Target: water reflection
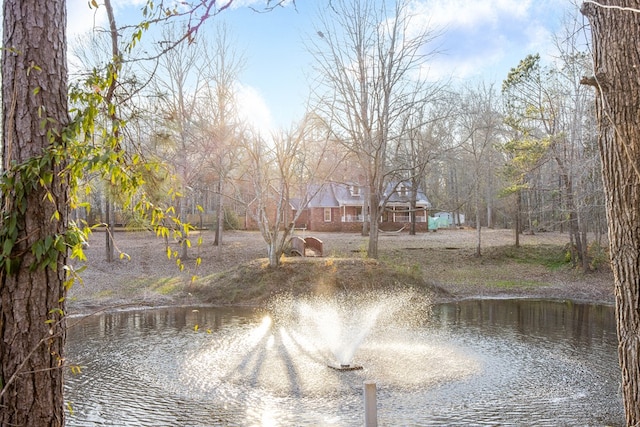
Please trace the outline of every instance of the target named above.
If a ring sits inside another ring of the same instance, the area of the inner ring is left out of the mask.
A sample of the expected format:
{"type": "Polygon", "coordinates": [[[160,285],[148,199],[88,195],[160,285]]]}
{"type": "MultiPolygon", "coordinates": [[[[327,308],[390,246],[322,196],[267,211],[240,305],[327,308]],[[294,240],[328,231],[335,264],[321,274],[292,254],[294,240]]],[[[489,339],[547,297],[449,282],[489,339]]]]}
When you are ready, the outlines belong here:
{"type": "Polygon", "coordinates": [[[592,340],[599,341],[612,342],[616,340],[615,328],[616,324],[613,308],[609,306],[586,304],[576,304],[570,301],[550,303],[549,301],[539,300],[516,301],[512,300],[469,300],[461,303],[441,306],[433,320],[450,327],[482,329],[484,333],[491,334],[511,333],[524,339],[536,336],[567,340],[577,345],[589,345],[592,340]]]}
{"type": "Polygon", "coordinates": [[[301,328],[271,322],[264,311],[241,308],[181,308],[109,313],[84,320],[68,334],[67,359],[84,367],[81,375],[68,375],[66,395],[75,412],[66,419],[69,426],[110,425],[239,425],[313,425],[349,426],[362,425],[362,381],[371,379],[377,381],[380,425],[450,425],[454,424],[547,425],[622,425],[624,421],[619,393],[614,314],[611,307],[540,301],[478,300],[435,306],[424,325],[399,328],[376,328],[356,352],[357,361],[366,367],[362,371],[336,372],[326,367],[328,362],[319,344],[301,328]]]}

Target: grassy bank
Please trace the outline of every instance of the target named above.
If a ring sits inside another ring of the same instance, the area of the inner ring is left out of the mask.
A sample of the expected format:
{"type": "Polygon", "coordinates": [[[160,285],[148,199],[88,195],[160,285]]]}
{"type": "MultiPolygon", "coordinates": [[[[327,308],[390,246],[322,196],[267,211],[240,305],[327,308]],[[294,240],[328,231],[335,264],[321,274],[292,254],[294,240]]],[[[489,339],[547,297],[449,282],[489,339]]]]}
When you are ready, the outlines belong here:
{"type": "Polygon", "coordinates": [[[277,294],[286,293],[295,295],[382,289],[411,288],[436,300],[447,300],[475,297],[525,297],[567,299],[608,303],[613,303],[612,274],[606,267],[587,275],[573,268],[567,261],[565,236],[548,234],[528,237],[520,247],[512,246],[510,233],[490,230],[483,235],[484,244],[481,258],[476,256],[473,232],[459,231],[428,233],[416,236],[400,235],[380,239],[380,260],[367,259],[363,250],[367,238],[353,234],[326,234],[321,236],[325,245],[325,256],[321,258],[286,258],[279,269],[269,268],[264,257],[264,247],[258,234],[247,232],[229,233],[221,249],[208,244],[213,235],[205,234],[203,248],[194,249],[184,264],[192,265],[197,255],[203,261],[197,270],[179,272],[174,263],[166,259],[164,243],[147,234],[125,233],[119,240],[120,248],[131,255],[131,260],[124,259],[108,264],[100,261],[101,247],[92,245],[88,251],[89,259],[84,285],[76,285],[70,295],[70,311],[85,311],[89,308],[116,306],[123,304],[159,305],[166,304],[240,304],[261,305],[277,294]]]}

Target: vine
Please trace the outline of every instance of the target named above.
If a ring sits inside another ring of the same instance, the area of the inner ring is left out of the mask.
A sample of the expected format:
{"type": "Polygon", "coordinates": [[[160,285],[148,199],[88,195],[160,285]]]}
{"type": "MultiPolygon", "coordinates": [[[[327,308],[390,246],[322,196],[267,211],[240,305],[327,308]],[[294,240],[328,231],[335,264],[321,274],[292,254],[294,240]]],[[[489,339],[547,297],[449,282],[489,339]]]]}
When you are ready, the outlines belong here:
{"type": "MultiPolygon", "coordinates": [[[[145,183],[144,176],[158,171],[160,164],[145,161],[139,153],[131,154],[121,148],[121,136],[112,130],[127,126],[125,121],[116,118],[111,129],[99,126],[101,112],[106,111],[114,118],[116,106],[113,102],[107,102],[102,93],[111,88],[116,75],[116,67],[107,67],[106,76],[102,77],[96,69],[86,81],[70,88],[69,93],[71,121],[60,132],[52,128],[47,130],[50,145],[41,155],[32,157],[22,163],[12,162],[0,177],[0,190],[4,203],[0,225],[0,266],[5,275],[16,274],[26,251],[30,251],[36,260],[29,269],[49,268],[57,271],[59,254],[68,255],[73,259],[86,260],[84,249],[92,230],[83,220],[80,224],[70,221],[62,227],[63,232],[37,240],[24,249],[25,238],[19,240],[19,226],[27,208],[27,195],[36,192],[45,193],[43,202],[55,205],[50,221],[62,221],[61,209],[75,209],[82,206],[90,211],[90,204],[79,202],[79,185],[87,174],[97,174],[119,190],[125,208],[129,207],[141,217],[148,218],[152,229],[160,237],[172,236],[190,247],[189,233],[193,227],[177,218],[173,206],[163,207],[149,200],[142,188],[145,183]],[[52,186],[55,177],[69,187],[69,206],[56,207],[52,186]],[[166,226],[167,219],[171,226],[166,226]]],[[[79,278],[80,270],[74,270],[72,266],[64,265],[68,278],[65,284],[68,290],[79,278]]],[[[176,251],[167,251],[167,257],[175,259],[181,272],[185,266],[176,251]]],[[[56,122],[42,111],[41,128],[56,122]]],[[[172,201],[181,195],[173,191],[172,201]]],[[[121,258],[128,255],[121,252],[121,258]]],[[[198,257],[196,267],[201,262],[198,257]]]]}

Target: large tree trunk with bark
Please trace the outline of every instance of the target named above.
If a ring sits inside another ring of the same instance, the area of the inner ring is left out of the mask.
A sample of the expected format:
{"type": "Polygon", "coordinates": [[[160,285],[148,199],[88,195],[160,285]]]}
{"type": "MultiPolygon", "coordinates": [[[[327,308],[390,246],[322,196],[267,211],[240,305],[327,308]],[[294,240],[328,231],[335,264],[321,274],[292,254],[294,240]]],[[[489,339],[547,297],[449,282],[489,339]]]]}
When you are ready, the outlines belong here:
{"type": "Polygon", "coordinates": [[[588,18],[592,28],[594,69],[596,75],[583,81],[596,87],[596,107],[599,130],[599,146],[601,154],[609,231],[610,252],[615,284],[617,327],[619,343],[618,350],[622,376],[622,387],[627,425],[640,425],[640,190],[640,82],[637,77],[640,66],[640,54],[638,44],[640,37],[640,13],[618,7],[640,9],[640,0],[599,0],[600,5],[585,1],[581,11],[588,18]]]}
{"type": "Polygon", "coordinates": [[[1,371],[0,426],[60,426],[64,424],[63,385],[64,310],[64,265],[66,261],[64,246],[52,247],[57,238],[64,238],[68,215],[67,184],[61,171],[65,166],[61,157],[51,158],[49,149],[59,141],[60,129],[68,124],[66,49],[65,29],[66,23],[65,1],[21,0],[5,0],[4,8],[2,72],[3,106],[3,174],[13,179],[13,192],[4,191],[2,201],[2,244],[4,258],[0,275],[0,296],[2,307],[0,318],[0,355],[1,371]],[[50,257],[47,262],[35,257],[43,246],[50,257]],[[43,181],[30,176],[38,168],[43,181]],[[24,195],[20,194],[19,183],[24,186],[24,195]],[[25,165],[19,170],[15,165],[25,165]]]}

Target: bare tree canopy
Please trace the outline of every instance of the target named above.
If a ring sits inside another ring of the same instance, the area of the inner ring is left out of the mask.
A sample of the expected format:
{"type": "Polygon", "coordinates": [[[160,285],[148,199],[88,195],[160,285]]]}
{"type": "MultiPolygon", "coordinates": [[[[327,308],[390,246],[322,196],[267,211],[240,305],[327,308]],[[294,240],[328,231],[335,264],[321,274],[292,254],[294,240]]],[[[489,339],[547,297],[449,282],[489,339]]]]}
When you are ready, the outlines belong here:
{"type": "Polygon", "coordinates": [[[369,236],[368,257],[378,258],[378,223],[384,207],[384,194],[396,168],[392,165],[391,158],[395,146],[409,129],[402,124],[408,110],[429,101],[434,89],[426,84],[424,66],[431,53],[424,51],[437,34],[429,28],[422,28],[416,32],[410,31],[412,20],[407,1],[373,3],[362,0],[337,0],[322,14],[316,31],[317,37],[311,39],[309,48],[314,55],[321,84],[318,90],[318,110],[339,141],[356,156],[365,175],[362,184],[368,194],[363,212],[368,212],[369,236]]]}

